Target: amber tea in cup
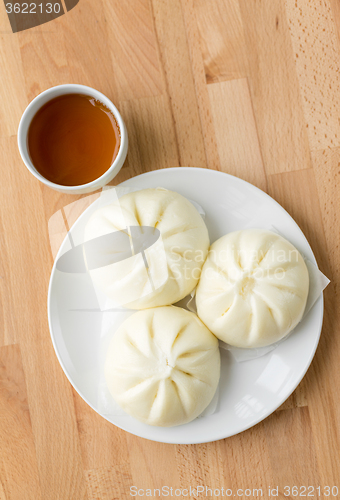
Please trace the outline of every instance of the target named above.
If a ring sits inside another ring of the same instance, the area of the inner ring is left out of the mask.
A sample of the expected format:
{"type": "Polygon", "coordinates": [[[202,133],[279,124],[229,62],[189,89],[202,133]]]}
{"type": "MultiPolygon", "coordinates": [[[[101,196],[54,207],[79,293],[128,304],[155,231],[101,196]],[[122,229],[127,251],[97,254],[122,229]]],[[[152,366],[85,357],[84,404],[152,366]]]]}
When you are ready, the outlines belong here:
{"type": "Polygon", "coordinates": [[[76,186],[89,183],[100,177],[110,168],[118,153],[120,145],[120,129],[112,112],[103,104],[90,95],[74,94],[64,94],[49,101],[40,108],[33,118],[29,127],[27,138],[28,151],[32,162],[37,171],[48,180],[56,184],[68,186],[76,186]]]}

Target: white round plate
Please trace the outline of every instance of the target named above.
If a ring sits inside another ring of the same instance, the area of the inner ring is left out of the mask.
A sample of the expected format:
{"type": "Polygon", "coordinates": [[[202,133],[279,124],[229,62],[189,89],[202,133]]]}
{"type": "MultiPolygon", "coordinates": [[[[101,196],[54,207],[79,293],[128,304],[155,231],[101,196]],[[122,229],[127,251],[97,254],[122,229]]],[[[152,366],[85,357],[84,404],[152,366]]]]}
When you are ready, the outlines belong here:
{"type": "MultiPolygon", "coordinates": [[[[221,439],[237,434],[253,426],[267,417],[281,405],[295,389],[305,374],[312,360],[319,340],[323,317],[323,295],[300,323],[292,335],[271,352],[260,358],[239,363],[235,362],[229,352],[222,351],[222,365],[218,407],[212,415],[198,418],[185,425],[169,428],[148,426],[127,415],[118,415],[108,419],[115,425],[135,435],[159,442],[183,444],[203,443],[221,439]]],[[[284,209],[268,195],[249,183],[227,174],[206,169],[179,167],[159,170],[143,174],[126,181],[121,185],[136,187],[140,189],[162,187],[175,191],[200,204],[206,212],[206,222],[212,242],[229,232],[247,227],[274,227],[294,245],[306,257],[315,263],[315,259],[307,240],[296,223],[284,209]]],[[[59,272],[54,263],[50,281],[48,300],[48,311],[51,336],[58,359],[67,377],[80,396],[98,413],[97,396],[100,370],[99,335],[104,313],[99,310],[87,310],[94,293],[89,277],[84,274],[70,274],[59,272]]],[[[83,232],[87,221],[97,206],[95,201],[79,218],[70,230],[75,241],[83,232]]],[[[66,238],[59,251],[59,255],[65,252],[66,238]]]]}

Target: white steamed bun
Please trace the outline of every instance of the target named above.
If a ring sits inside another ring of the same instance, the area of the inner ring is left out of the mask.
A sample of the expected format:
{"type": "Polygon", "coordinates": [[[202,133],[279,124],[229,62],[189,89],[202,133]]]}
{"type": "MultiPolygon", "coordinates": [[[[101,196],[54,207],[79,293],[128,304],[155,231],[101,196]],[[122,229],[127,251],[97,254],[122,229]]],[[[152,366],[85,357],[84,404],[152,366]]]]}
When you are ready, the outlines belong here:
{"type": "MultiPolygon", "coordinates": [[[[197,284],[202,266],[207,255],[209,246],[208,231],[202,218],[192,203],[178,193],[161,188],[142,190],[125,195],[111,205],[98,209],[89,220],[85,230],[85,242],[119,230],[126,230],[132,226],[146,226],[159,229],[161,237],[145,251],[145,260],[141,252],[124,260],[89,271],[93,281],[110,298],[121,305],[134,309],[141,309],[172,304],[180,300],[190,293],[197,284]]],[[[104,247],[102,251],[104,259],[108,252],[104,247]]]]}
{"type": "Polygon", "coordinates": [[[220,375],[220,353],[217,339],[203,324],[195,314],[174,306],[167,306],[135,312],[116,331],[110,344],[105,363],[105,377],[110,393],[123,410],[137,419],[147,424],[157,426],[174,426],[187,423],[196,418],[210,403],[216,391],[220,375]]]}
{"type": "Polygon", "coordinates": [[[205,324],[218,338],[231,345],[243,348],[249,348],[266,346],[285,337],[299,322],[303,316],[309,289],[309,274],[303,258],[292,244],[279,235],[266,230],[256,229],[248,229],[230,233],[216,241],[211,247],[206,261],[203,267],[196,293],[197,314],[205,324]]]}

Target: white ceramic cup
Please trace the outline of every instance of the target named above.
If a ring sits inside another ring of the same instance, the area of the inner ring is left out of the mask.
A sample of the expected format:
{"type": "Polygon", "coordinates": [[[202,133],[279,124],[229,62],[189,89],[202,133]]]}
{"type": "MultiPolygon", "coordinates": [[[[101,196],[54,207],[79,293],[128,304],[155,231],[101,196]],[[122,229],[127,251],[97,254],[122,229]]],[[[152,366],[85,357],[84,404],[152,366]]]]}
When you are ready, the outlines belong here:
{"type": "Polygon", "coordinates": [[[128,147],[128,139],[126,127],[120,114],[112,102],[104,95],[100,92],[90,87],[76,84],[66,84],[53,87],[43,92],[33,99],[24,112],[20,121],[18,132],[18,145],[21,157],[29,171],[39,180],[49,187],[61,192],[71,194],[78,194],[91,192],[101,188],[113,179],[118,173],[123,165],[126,158],[128,147]],[[29,155],[27,137],[30,124],[37,111],[45,104],[54,98],[62,95],[75,93],[92,96],[106,106],[112,112],[115,117],[120,130],[121,136],[120,146],[117,155],[109,169],[102,175],[93,181],[82,185],[70,186],[66,186],[54,183],[42,176],[35,168],[29,155]]]}

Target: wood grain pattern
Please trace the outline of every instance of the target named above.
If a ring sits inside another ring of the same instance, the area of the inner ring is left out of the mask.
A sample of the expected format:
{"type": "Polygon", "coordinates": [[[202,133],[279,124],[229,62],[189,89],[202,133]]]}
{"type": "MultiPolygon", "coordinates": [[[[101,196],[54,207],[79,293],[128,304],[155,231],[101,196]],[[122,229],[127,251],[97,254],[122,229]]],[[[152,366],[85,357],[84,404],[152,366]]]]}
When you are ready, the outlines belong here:
{"type": "Polygon", "coordinates": [[[322,0],[318,1],[302,0],[298,3],[294,0],[287,0],[287,13],[300,88],[306,123],[308,127],[309,144],[312,151],[329,147],[338,147],[340,143],[340,123],[338,111],[340,102],[340,80],[338,58],[340,48],[330,4],[322,0]],[[310,47],[310,50],[306,50],[306,46],[310,47]]]}
{"type": "Polygon", "coordinates": [[[33,207],[33,200],[42,207],[42,194],[35,181],[26,169],[22,168],[15,136],[1,144],[1,164],[12,164],[14,169],[20,175],[13,175],[13,169],[4,169],[2,179],[6,186],[1,192],[2,203],[8,207],[6,218],[2,217],[6,242],[8,261],[13,263],[7,270],[6,280],[8,288],[13,291],[4,310],[12,315],[12,321],[4,326],[13,328],[8,334],[5,330],[5,339],[13,334],[20,346],[28,396],[31,421],[37,458],[42,497],[55,500],[59,498],[71,498],[76,493],[78,499],[86,498],[86,487],[83,473],[75,413],[71,389],[55,356],[50,340],[46,335],[48,328],[45,306],[37,308],[37,304],[46,304],[48,281],[52,263],[48,240],[47,226],[43,210],[36,211],[33,207]],[[23,206],[22,215],[16,220],[15,206],[23,206]],[[39,272],[34,264],[39,255],[39,272]]]}
{"type": "Polygon", "coordinates": [[[29,499],[41,499],[36,452],[31,424],[26,390],[25,379],[19,345],[9,345],[0,348],[0,404],[1,426],[4,431],[6,429],[11,432],[2,432],[0,436],[1,457],[0,464],[0,483],[4,498],[8,500],[23,497],[29,499]]]}
{"type": "Polygon", "coordinates": [[[86,471],[86,479],[88,487],[88,500],[119,500],[125,496],[129,488],[132,483],[132,479],[129,465],[127,464],[116,468],[113,466],[86,471]]]}
{"type": "Polygon", "coordinates": [[[268,447],[270,467],[278,489],[281,494],[285,491],[284,488],[287,484],[288,477],[291,485],[299,485],[303,476],[306,485],[313,484],[319,484],[320,480],[318,473],[318,468],[316,448],[314,442],[314,434],[311,428],[310,417],[308,407],[275,413],[271,419],[267,429],[266,440],[268,447]],[[288,448],[286,445],[286,439],[292,444],[288,448]],[[281,439],[277,439],[279,434],[281,439]],[[276,446],[272,446],[275,442],[276,446]]]}
{"type": "Polygon", "coordinates": [[[164,83],[159,58],[157,41],[151,7],[149,0],[139,1],[137,10],[133,2],[123,2],[117,1],[109,2],[105,14],[110,45],[109,51],[111,55],[114,79],[118,89],[118,99],[126,100],[163,94],[164,83]]]}
{"type": "Polygon", "coordinates": [[[191,63],[194,81],[198,108],[203,136],[206,159],[206,167],[218,170],[220,169],[219,159],[214,128],[212,122],[212,115],[207,86],[203,56],[201,48],[201,37],[199,32],[194,0],[181,0],[183,14],[190,54],[191,63]]]}
{"type": "Polygon", "coordinates": [[[251,2],[240,0],[240,4],[246,42],[249,65],[249,82],[265,169],[268,174],[297,170],[310,167],[308,141],[294,59],[284,4],[282,0],[270,0],[251,2]]]}
{"type": "Polygon", "coordinates": [[[166,167],[177,166],[179,163],[179,151],[176,138],[169,101],[165,96],[158,96],[141,99],[134,99],[130,101],[123,101],[120,107],[123,118],[129,131],[129,138],[130,142],[127,162],[127,166],[130,176],[137,175],[146,168],[148,170],[153,170],[166,167]],[[164,119],[164,127],[158,127],[157,124],[164,119]]]}
{"type": "MultiPolygon", "coordinates": [[[[130,488],[188,488],[201,484],[213,488],[263,489],[263,498],[269,498],[268,487],[278,487],[278,498],[284,499],[284,485],[340,486],[340,379],[338,375],[340,348],[340,230],[340,129],[339,113],[340,9],[338,0],[136,0],[126,2],[115,0],[83,0],[67,14],[43,26],[12,35],[3,2],[0,6],[0,305],[0,500],[106,500],[130,498],[130,488]],[[128,434],[99,417],[72,389],[57,360],[50,340],[45,303],[53,257],[68,228],[64,224],[72,225],[89,201],[85,198],[65,195],[50,190],[34,179],[21,162],[16,143],[17,129],[21,114],[30,100],[47,87],[67,82],[89,85],[105,93],[118,106],[128,127],[130,142],[127,161],[113,184],[154,169],[185,165],[216,169],[239,176],[267,191],[294,217],[307,236],[322,271],[333,280],[325,293],[325,314],[322,337],[313,362],[300,386],[276,412],[255,427],[225,440],[201,445],[173,445],[154,443],[128,434]],[[52,252],[48,237],[53,227],[52,252]]],[[[207,497],[219,498],[213,491],[207,497]]],[[[238,498],[250,498],[243,493],[238,498]]]]}
{"type": "Polygon", "coordinates": [[[179,0],[168,1],[164,0],[152,0],[154,18],[161,59],[166,83],[166,89],[170,102],[178,147],[180,165],[194,165],[200,167],[206,166],[206,160],[203,137],[198,108],[189,50],[185,29],[185,25],[179,0]]]}
{"type": "Polygon", "coordinates": [[[1,35],[0,52],[0,68],[1,66],[0,80],[1,90],[6,99],[3,99],[0,114],[0,131],[1,137],[16,135],[17,131],[17,127],[22,113],[22,109],[26,107],[29,101],[26,95],[20,90],[25,87],[25,82],[19,47],[18,40],[10,35],[1,35]]]}
{"type": "Polygon", "coordinates": [[[231,174],[236,175],[266,191],[266,180],[254,117],[247,79],[238,79],[209,85],[209,92],[217,142],[217,147],[220,158],[220,163],[222,170],[231,174]],[[229,116],[229,120],[225,118],[229,116]]]}
{"type": "Polygon", "coordinates": [[[197,13],[197,24],[201,40],[201,51],[205,69],[206,83],[213,83],[228,80],[239,79],[248,76],[248,59],[245,40],[244,31],[240,8],[238,0],[211,0],[208,10],[206,0],[195,1],[195,9],[197,13]]]}

